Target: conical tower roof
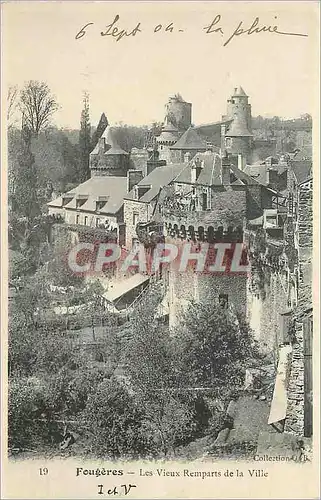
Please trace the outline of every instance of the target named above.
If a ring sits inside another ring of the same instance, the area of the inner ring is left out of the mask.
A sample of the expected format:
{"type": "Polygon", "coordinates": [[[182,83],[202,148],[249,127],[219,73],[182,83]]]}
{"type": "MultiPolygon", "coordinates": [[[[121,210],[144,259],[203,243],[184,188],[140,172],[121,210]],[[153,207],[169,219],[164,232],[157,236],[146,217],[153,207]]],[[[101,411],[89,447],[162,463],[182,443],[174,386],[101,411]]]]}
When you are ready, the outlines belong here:
{"type": "Polygon", "coordinates": [[[178,128],[176,127],[171,123],[166,123],[162,128],[162,129],[161,133],[159,137],[157,137],[157,143],[168,142],[170,142],[175,143],[180,135],[178,128]]]}
{"type": "Polygon", "coordinates": [[[250,133],[247,126],[246,121],[242,119],[237,115],[236,115],[229,129],[226,133],[226,137],[252,137],[253,134],[250,133]]]}
{"type": "Polygon", "coordinates": [[[119,146],[115,138],[111,127],[108,125],[101,136],[101,138],[104,138],[105,140],[106,145],[109,145],[110,147],[114,147],[118,148],[119,146]]]}
{"type": "Polygon", "coordinates": [[[111,126],[108,125],[99,139],[94,149],[91,153],[92,154],[98,154],[99,152],[99,141],[104,138],[105,144],[108,148],[108,151],[104,154],[119,154],[128,155],[128,153],[121,148],[115,138],[115,135],[113,130],[111,126]]]}
{"type": "Polygon", "coordinates": [[[205,151],[207,148],[206,142],[203,140],[193,128],[194,127],[189,127],[184,133],[181,137],[170,149],[188,150],[192,150],[205,151]]]}
{"type": "Polygon", "coordinates": [[[238,87],[234,89],[233,97],[248,97],[244,90],[241,86],[238,87]]]}

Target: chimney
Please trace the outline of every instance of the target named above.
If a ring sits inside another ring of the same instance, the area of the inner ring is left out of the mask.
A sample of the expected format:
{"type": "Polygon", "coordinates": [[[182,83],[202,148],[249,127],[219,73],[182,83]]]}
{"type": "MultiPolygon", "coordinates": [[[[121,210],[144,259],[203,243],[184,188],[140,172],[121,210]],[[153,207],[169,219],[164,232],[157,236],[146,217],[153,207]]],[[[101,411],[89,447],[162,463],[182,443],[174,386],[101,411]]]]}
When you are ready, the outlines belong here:
{"type": "Polygon", "coordinates": [[[223,152],[225,149],[225,141],[226,129],[226,125],[221,125],[221,154],[223,154],[223,152]]]}
{"type": "Polygon", "coordinates": [[[194,183],[196,182],[204,166],[204,161],[201,161],[199,157],[198,156],[192,166],[191,171],[191,182],[194,183]]]}
{"type": "Polygon", "coordinates": [[[136,185],[143,179],[143,173],[141,170],[130,169],[127,173],[127,192],[129,193],[133,188],[136,185]]]}
{"type": "Polygon", "coordinates": [[[188,163],[190,160],[191,155],[190,152],[186,152],[184,155],[184,163],[188,163]]]}
{"type": "Polygon", "coordinates": [[[270,183],[270,170],[268,167],[266,170],[266,184],[269,185],[270,183]]]}
{"type": "Polygon", "coordinates": [[[230,185],[230,161],[228,157],[224,157],[223,159],[222,157],[222,168],[222,185],[230,185]]]}
{"type": "Polygon", "coordinates": [[[243,170],[243,169],[245,165],[245,158],[240,154],[238,154],[237,161],[237,165],[239,170],[243,170]]]}
{"type": "Polygon", "coordinates": [[[195,165],[192,165],[191,172],[191,182],[194,184],[196,181],[196,169],[195,165]]]}

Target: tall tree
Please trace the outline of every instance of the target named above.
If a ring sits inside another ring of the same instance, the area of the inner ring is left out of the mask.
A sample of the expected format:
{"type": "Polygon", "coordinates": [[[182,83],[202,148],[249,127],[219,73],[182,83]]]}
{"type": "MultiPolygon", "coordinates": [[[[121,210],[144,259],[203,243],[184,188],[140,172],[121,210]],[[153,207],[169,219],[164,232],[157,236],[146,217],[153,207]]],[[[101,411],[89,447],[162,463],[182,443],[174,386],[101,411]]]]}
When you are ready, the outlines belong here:
{"type": "Polygon", "coordinates": [[[20,94],[20,108],[28,127],[32,134],[38,136],[39,132],[47,127],[54,112],[58,110],[58,105],[48,86],[45,82],[41,82],[32,80],[27,82],[20,94]]]}
{"type": "Polygon", "coordinates": [[[13,125],[13,117],[17,107],[18,101],[18,87],[16,86],[11,85],[8,89],[7,96],[7,118],[8,126],[9,126],[13,125]]]}
{"type": "Polygon", "coordinates": [[[23,115],[21,138],[22,136],[22,148],[18,156],[17,169],[15,174],[13,184],[14,182],[12,197],[12,208],[17,213],[27,218],[28,221],[31,221],[33,217],[39,215],[40,210],[37,195],[37,175],[34,161],[34,157],[31,151],[31,138],[32,132],[28,125],[28,120],[23,115]]]}
{"type": "Polygon", "coordinates": [[[89,111],[89,95],[86,93],[84,93],[83,102],[83,109],[81,113],[80,129],[79,136],[79,148],[80,152],[79,169],[79,181],[83,182],[90,178],[89,157],[91,147],[91,129],[89,111]]]}
{"type": "Polygon", "coordinates": [[[92,139],[92,148],[94,148],[95,147],[97,143],[99,138],[101,137],[109,123],[105,113],[102,113],[100,120],[98,124],[97,128],[93,134],[92,139]]]}

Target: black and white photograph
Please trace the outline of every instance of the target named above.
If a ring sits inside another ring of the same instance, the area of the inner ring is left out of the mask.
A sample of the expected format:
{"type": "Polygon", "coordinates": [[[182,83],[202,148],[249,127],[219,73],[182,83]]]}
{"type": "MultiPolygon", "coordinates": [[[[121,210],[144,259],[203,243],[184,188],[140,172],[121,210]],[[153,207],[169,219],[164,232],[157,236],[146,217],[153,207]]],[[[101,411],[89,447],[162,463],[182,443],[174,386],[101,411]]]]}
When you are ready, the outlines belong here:
{"type": "Polygon", "coordinates": [[[319,486],[313,471],[318,464],[319,350],[318,344],[319,198],[319,2],[93,2],[18,1],[2,3],[2,295],[2,415],[5,498],[287,498],[317,498],[319,486]]]}

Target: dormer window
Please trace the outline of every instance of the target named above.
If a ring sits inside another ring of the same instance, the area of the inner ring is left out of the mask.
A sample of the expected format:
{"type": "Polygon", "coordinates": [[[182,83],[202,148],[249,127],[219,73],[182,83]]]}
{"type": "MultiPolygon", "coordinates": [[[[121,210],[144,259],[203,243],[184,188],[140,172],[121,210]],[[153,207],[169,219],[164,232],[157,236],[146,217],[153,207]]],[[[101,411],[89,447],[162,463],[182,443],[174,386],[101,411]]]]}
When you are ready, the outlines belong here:
{"type": "Polygon", "coordinates": [[[103,209],[103,208],[106,204],[109,198],[109,196],[99,196],[97,200],[96,201],[96,211],[98,212],[103,209]]]}
{"type": "Polygon", "coordinates": [[[88,199],[88,195],[84,195],[80,194],[76,196],[76,208],[79,209],[88,199]]]}
{"type": "Polygon", "coordinates": [[[144,194],[150,190],[152,186],[150,185],[143,186],[139,185],[136,185],[134,189],[134,195],[136,200],[140,200],[140,199],[144,194]]]}
{"type": "Polygon", "coordinates": [[[73,198],[75,195],[75,193],[67,193],[62,195],[62,206],[64,206],[68,204],[73,198]]]}

